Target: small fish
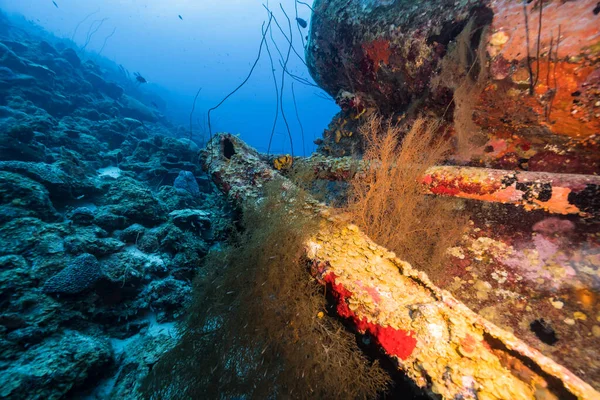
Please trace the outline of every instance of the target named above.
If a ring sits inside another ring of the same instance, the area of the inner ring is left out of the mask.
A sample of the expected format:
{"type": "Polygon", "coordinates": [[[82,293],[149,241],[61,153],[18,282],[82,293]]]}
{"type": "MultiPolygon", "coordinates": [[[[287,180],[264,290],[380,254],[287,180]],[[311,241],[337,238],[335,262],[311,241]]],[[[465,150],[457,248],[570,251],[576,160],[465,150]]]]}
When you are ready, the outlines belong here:
{"type": "Polygon", "coordinates": [[[56,8],[60,8],[59,7],[55,1],[52,1],[52,2],[56,8]]]}
{"type": "Polygon", "coordinates": [[[137,72],[134,74],[136,80],[139,84],[143,84],[147,83],[147,80],[137,72]]]}
{"type": "Polygon", "coordinates": [[[178,15],[179,19],[182,20],[183,20],[182,16],[180,15],[178,15]]]}
{"type": "Polygon", "coordinates": [[[306,28],[308,25],[307,21],[301,18],[296,18],[297,23],[303,28],[306,28]]]}

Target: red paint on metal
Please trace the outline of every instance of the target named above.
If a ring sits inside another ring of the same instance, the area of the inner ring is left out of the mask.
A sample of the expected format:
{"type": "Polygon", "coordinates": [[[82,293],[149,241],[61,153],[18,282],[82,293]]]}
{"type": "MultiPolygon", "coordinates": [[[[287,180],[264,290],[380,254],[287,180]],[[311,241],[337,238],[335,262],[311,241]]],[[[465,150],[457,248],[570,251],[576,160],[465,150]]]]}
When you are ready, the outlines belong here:
{"type": "Polygon", "coordinates": [[[440,195],[454,196],[459,194],[460,192],[459,188],[454,188],[448,187],[441,185],[437,184],[439,185],[430,187],[430,190],[433,194],[440,195]]]}
{"type": "Polygon", "coordinates": [[[414,332],[397,329],[389,326],[381,326],[372,322],[368,321],[366,317],[360,317],[348,307],[346,300],[354,295],[342,285],[335,282],[337,276],[333,273],[329,273],[322,278],[330,285],[334,292],[337,302],[337,311],[340,316],[350,319],[353,321],[359,332],[363,333],[368,332],[385,351],[387,354],[395,356],[405,361],[413,352],[417,343],[414,332]]]}
{"type": "Polygon", "coordinates": [[[460,344],[464,351],[468,353],[473,353],[476,349],[476,340],[469,334],[467,334],[460,342],[460,344]]]}
{"type": "Polygon", "coordinates": [[[370,294],[375,303],[379,303],[381,299],[381,297],[378,291],[374,287],[370,286],[366,286],[364,289],[370,294]]]}

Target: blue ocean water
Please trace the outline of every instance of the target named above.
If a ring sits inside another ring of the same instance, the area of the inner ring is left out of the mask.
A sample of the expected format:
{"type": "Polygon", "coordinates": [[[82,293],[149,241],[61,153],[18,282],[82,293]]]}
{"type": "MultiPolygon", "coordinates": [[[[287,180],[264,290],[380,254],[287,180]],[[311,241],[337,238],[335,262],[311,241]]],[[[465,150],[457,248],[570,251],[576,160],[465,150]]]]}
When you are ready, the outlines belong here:
{"type": "MultiPolygon", "coordinates": [[[[222,1],[102,0],[30,0],[24,1],[0,0],[0,8],[6,13],[20,15],[60,38],[71,39],[76,47],[84,47],[92,59],[100,63],[105,58],[127,69],[131,74],[138,72],[149,82],[139,89],[148,93],[148,104],[159,96],[160,111],[174,123],[189,126],[190,113],[195,95],[200,88],[193,119],[196,130],[207,131],[206,113],[246,78],[252,65],[256,59],[261,39],[261,25],[268,20],[268,13],[261,1],[251,0],[222,1]]],[[[293,42],[296,52],[291,53],[287,68],[298,80],[286,74],[284,84],[283,109],[287,118],[294,145],[295,154],[310,153],[315,147],[312,140],[319,137],[339,108],[319,87],[308,86],[301,81],[313,82],[303,62],[303,38],[308,35],[308,30],[295,23],[296,16],[310,23],[310,8],[301,4],[297,4],[297,15],[293,0],[281,2],[291,20],[293,42]],[[292,82],[294,91],[301,128],[295,111],[292,90],[292,82]]],[[[262,54],[252,76],[243,87],[212,114],[213,131],[225,131],[241,134],[245,141],[262,151],[266,152],[277,106],[277,99],[268,55],[263,46],[262,54]]],[[[286,57],[287,41],[273,22],[272,37],[267,42],[272,53],[277,86],[281,89],[282,71],[278,50],[286,57]]],[[[273,139],[273,152],[291,152],[288,130],[280,112],[273,139]]],[[[287,34],[288,30],[287,22],[278,2],[273,2],[269,7],[287,34]]]]}

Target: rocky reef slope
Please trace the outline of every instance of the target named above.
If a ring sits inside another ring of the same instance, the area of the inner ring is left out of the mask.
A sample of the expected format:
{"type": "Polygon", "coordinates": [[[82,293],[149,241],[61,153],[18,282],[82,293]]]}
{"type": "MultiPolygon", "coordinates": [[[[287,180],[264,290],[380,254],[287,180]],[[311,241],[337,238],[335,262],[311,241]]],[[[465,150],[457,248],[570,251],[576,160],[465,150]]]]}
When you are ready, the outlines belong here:
{"type": "Polygon", "coordinates": [[[103,70],[75,48],[50,43],[13,26],[4,16],[0,18],[0,211],[0,397],[12,399],[51,399],[80,397],[138,399],[137,385],[161,355],[174,344],[177,334],[173,323],[181,314],[190,297],[192,279],[201,260],[211,246],[223,238],[229,224],[227,208],[197,164],[198,145],[177,137],[177,131],[156,110],[149,108],[117,84],[105,78],[103,70]]]}

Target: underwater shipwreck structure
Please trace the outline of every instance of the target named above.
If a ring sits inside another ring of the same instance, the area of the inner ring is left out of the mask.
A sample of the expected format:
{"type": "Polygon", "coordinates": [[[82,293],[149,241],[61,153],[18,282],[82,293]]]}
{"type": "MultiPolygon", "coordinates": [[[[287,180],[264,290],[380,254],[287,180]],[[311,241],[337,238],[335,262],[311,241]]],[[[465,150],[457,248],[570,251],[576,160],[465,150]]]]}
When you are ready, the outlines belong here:
{"type": "MultiPolygon", "coordinates": [[[[313,276],[335,294],[338,314],[352,321],[358,332],[372,336],[383,350],[417,385],[445,398],[529,399],[534,398],[572,398],[593,399],[600,398],[600,393],[570,371],[531,347],[511,333],[498,327],[470,309],[445,290],[438,287],[421,271],[415,269],[388,250],[376,244],[345,218],[321,203],[308,199],[305,210],[320,217],[319,231],[304,244],[306,255],[313,276]]],[[[284,178],[257,152],[237,137],[229,134],[218,134],[211,142],[205,155],[209,172],[221,190],[239,205],[260,201],[263,186],[276,178],[281,179],[281,190],[292,192],[294,184],[284,178]]]]}
{"type": "MultiPolygon", "coordinates": [[[[442,165],[430,166],[419,180],[424,194],[464,199],[471,224],[459,244],[449,250],[450,262],[430,277],[372,240],[342,214],[310,198],[304,210],[320,217],[319,231],[303,244],[312,276],[334,294],[337,313],[362,334],[368,334],[416,385],[444,398],[515,399],[600,399],[600,311],[598,293],[600,286],[600,238],[598,234],[600,211],[600,67],[600,10],[595,0],[517,2],[509,0],[443,1],[317,0],[314,5],[306,57],[311,76],[343,109],[318,141],[318,154],[292,160],[321,180],[346,181],[374,166],[359,160],[365,146],[359,127],[364,119],[377,114],[409,127],[417,115],[435,119],[443,129],[439,130],[455,148],[442,165]]],[[[234,135],[220,134],[213,138],[204,154],[205,167],[221,189],[240,206],[261,199],[261,186],[286,172],[280,157],[259,154],[234,135]]],[[[288,191],[295,185],[282,177],[281,191],[288,191]]]]}

